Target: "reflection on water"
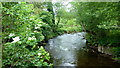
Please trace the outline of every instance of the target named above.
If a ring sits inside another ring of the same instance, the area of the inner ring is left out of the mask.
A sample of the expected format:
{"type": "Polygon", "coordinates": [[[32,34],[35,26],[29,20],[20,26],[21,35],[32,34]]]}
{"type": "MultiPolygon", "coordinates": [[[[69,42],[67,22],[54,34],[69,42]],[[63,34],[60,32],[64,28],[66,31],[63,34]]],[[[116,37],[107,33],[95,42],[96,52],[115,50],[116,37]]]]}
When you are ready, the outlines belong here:
{"type": "Polygon", "coordinates": [[[117,65],[119,64],[115,63],[111,60],[107,58],[103,57],[102,57],[99,55],[89,51],[89,52],[83,50],[82,48],[85,47],[86,43],[86,39],[85,41],[84,37],[86,33],[84,32],[79,32],[81,33],[69,34],[65,34],[49,40],[48,45],[45,46],[45,48],[51,55],[53,59],[53,62],[54,66],[106,66],[117,65]]]}
{"type": "Polygon", "coordinates": [[[109,66],[115,68],[115,66],[120,66],[120,64],[107,57],[100,56],[99,54],[94,53],[91,51],[85,52],[87,51],[81,50],[80,50],[78,54],[77,52],[78,56],[77,54],[78,58],[77,63],[78,66],[87,66],[85,67],[90,66],[101,66],[101,67],[105,66],[109,66]]]}

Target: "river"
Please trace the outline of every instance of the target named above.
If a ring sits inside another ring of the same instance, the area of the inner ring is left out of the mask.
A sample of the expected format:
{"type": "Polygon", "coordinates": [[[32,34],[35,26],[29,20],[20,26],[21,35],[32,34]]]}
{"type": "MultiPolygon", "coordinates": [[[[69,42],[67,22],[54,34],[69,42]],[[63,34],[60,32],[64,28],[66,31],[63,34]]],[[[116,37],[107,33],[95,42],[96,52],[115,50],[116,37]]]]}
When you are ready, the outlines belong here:
{"type": "Polygon", "coordinates": [[[88,50],[85,50],[86,44],[86,39],[84,38],[86,34],[85,32],[79,32],[81,33],[68,34],[64,34],[62,35],[49,40],[47,46],[46,44],[45,48],[50,54],[53,60],[54,67],[55,66],[82,66],[86,67],[93,66],[112,66],[110,67],[115,66],[119,66],[120,64],[115,62],[112,60],[108,58],[100,56],[100,55],[95,53],[88,50]]]}

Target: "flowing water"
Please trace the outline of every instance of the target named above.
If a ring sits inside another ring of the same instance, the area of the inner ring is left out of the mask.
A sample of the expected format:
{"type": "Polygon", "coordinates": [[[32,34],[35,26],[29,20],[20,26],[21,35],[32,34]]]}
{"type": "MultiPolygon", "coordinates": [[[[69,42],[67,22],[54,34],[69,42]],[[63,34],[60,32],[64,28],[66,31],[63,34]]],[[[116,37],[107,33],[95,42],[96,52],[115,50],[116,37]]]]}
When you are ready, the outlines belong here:
{"type": "Polygon", "coordinates": [[[49,40],[48,45],[45,46],[45,48],[51,55],[53,59],[53,62],[54,66],[103,66],[116,65],[120,65],[116,63],[115,63],[111,60],[107,58],[103,57],[98,54],[92,53],[94,52],[86,51],[83,49],[86,45],[86,39],[84,38],[86,34],[85,32],[79,32],[81,33],[69,34],[65,34],[49,40]]]}

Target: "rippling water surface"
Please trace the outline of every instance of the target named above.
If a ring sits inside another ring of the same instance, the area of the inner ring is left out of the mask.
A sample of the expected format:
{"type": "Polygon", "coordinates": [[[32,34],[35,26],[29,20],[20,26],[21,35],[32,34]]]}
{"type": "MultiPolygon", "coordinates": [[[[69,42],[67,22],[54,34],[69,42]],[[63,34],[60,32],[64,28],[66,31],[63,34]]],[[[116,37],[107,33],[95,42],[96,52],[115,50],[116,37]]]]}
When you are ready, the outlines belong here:
{"type": "Polygon", "coordinates": [[[65,34],[49,40],[48,45],[45,46],[45,48],[51,55],[53,59],[53,62],[54,66],[110,66],[114,65],[116,66],[120,65],[118,63],[114,63],[111,59],[106,58],[94,53],[89,51],[86,51],[82,48],[86,46],[86,39],[84,38],[86,34],[85,32],[79,32],[81,33],[69,34],[65,34]]]}

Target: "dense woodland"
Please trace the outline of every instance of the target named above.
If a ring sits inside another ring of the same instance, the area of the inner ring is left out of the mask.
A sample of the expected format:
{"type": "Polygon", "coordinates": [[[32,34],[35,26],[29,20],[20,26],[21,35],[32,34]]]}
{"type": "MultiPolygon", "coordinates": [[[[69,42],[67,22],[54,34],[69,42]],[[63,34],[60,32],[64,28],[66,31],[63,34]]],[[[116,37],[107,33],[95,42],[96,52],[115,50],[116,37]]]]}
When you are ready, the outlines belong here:
{"type": "Polygon", "coordinates": [[[86,35],[87,42],[88,40],[87,45],[92,46],[107,46],[114,47],[113,50],[115,53],[113,59],[117,59],[120,60],[120,2],[69,2],[68,4],[64,4],[61,2],[54,2],[56,3],[49,2],[45,2],[41,3],[37,2],[4,2],[0,3],[2,11],[2,35],[3,53],[2,57],[3,66],[51,66],[53,65],[51,61],[50,60],[50,55],[44,48],[46,42],[50,39],[63,34],[66,33],[86,32],[87,32],[87,37],[86,35]],[[70,5],[71,7],[67,6],[70,5]]]}

